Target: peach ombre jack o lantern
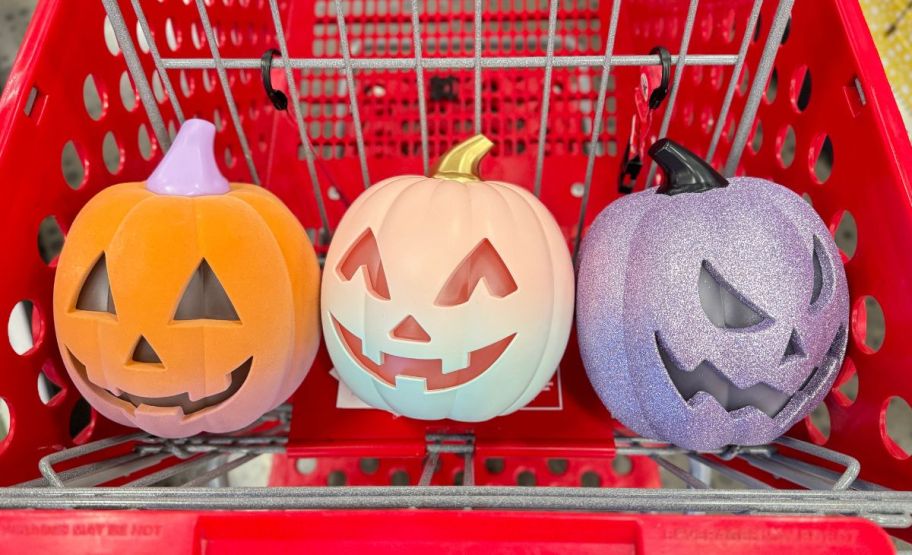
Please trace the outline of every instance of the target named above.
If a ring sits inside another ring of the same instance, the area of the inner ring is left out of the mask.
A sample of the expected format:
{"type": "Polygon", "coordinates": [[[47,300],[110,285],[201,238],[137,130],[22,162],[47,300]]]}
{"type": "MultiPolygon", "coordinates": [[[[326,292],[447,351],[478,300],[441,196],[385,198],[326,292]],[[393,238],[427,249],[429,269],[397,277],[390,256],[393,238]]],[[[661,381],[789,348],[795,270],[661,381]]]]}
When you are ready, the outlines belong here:
{"type": "Polygon", "coordinates": [[[533,399],[552,376],[565,349],[570,330],[574,297],[572,265],[563,235],[548,210],[527,190],[512,184],[479,178],[479,161],[494,145],[479,134],[455,146],[439,160],[430,177],[411,175],[389,178],[368,188],[349,208],[336,230],[324,267],[321,309],[324,334],[330,356],[343,382],[368,405],[413,418],[482,421],[517,410],[533,399]]]}
{"type": "Polygon", "coordinates": [[[318,296],[319,268],[313,248],[297,218],[272,194],[259,186],[229,183],[217,168],[213,155],[214,125],[193,119],[184,124],[169,151],[147,182],[120,184],[101,191],[82,209],[71,228],[58,263],[54,291],[54,310],[57,338],[65,366],[76,387],[97,411],[112,420],[164,437],[184,437],[203,432],[229,432],[243,428],[285,400],[304,379],[319,346],[318,296]]]}

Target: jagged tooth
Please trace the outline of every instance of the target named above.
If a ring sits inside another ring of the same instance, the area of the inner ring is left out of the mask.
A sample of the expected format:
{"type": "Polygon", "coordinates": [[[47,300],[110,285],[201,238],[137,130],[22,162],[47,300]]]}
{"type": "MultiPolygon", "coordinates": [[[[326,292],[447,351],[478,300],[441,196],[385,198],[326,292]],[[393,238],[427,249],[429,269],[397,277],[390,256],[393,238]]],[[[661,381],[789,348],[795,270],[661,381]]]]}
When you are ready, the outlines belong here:
{"type": "MultiPolygon", "coordinates": [[[[196,389],[192,391],[187,391],[188,399],[193,402],[200,400],[208,396],[204,390],[196,389]]],[[[222,391],[230,387],[230,377],[226,376],[225,381],[224,387],[221,389],[222,391]]]]}
{"type": "Polygon", "coordinates": [[[374,347],[366,342],[362,343],[362,354],[368,358],[375,363],[379,365],[383,363],[383,354],[379,347],[374,347]]]}
{"type": "Polygon", "coordinates": [[[470,362],[470,356],[468,352],[464,352],[459,354],[452,354],[444,358],[442,362],[442,371],[444,374],[453,372],[467,368],[470,362]]]}

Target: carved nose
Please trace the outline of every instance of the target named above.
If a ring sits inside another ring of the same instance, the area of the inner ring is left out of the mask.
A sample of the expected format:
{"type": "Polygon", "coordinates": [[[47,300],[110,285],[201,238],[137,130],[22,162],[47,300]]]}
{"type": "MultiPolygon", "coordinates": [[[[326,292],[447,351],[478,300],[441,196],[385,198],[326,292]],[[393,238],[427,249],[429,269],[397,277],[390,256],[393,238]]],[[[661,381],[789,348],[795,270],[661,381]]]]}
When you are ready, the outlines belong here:
{"type": "Polygon", "coordinates": [[[146,338],[144,336],[140,336],[131,358],[133,362],[152,363],[156,363],[161,364],[161,360],[146,338]]]}
{"type": "Polygon", "coordinates": [[[391,332],[392,338],[421,342],[430,342],[431,338],[424,328],[418,322],[413,316],[409,315],[398,324],[391,332]]]}
{"type": "Polygon", "coordinates": [[[790,361],[795,358],[804,358],[806,355],[798,332],[793,328],[788,342],[780,363],[780,365],[790,361]]]}

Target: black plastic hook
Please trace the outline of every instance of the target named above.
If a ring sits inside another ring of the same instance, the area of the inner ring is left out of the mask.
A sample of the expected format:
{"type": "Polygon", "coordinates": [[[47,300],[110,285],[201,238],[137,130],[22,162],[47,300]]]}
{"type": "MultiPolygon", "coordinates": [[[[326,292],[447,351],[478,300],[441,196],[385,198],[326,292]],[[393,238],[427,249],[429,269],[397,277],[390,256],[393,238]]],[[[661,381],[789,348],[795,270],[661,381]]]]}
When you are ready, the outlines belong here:
{"type": "Polygon", "coordinates": [[[671,56],[669,51],[663,46],[656,46],[648,53],[651,55],[658,54],[662,65],[662,73],[660,85],[652,92],[649,98],[648,105],[651,110],[657,109],[661,104],[668,94],[671,72],[671,56]]]}
{"type": "Polygon", "coordinates": [[[284,111],[288,109],[288,100],[286,95],[281,91],[273,88],[271,78],[272,63],[273,57],[282,55],[277,49],[269,49],[260,57],[260,65],[263,87],[270,101],[277,110],[284,111]]]}
{"type": "MultiPolygon", "coordinates": [[[[632,192],[638,177],[643,167],[643,158],[639,151],[640,145],[634,151],[634,145],[628,142],[622,158],[620,172],[618,178],[618,191],[622,194],[628,194],[632,192]]],[[[671,54],[664,46],[656,46],[650,51],[650,55],[659,54],[662,71],[660,83],[650,94],[647,103],[649,110],[653,111],[660,107],[668,94],[671,74],[671,54]]],[[[648,133],[648,126],[640,131],[640,133],[648,133]]],[[[635,129],[632,136],[633,140],[638,136],[635,129]]]]}
{"type": "Polygon", "coordinates": [[[631,157],[631,146],[628,142],[622,158],[621,169],[618,178],[618,191],[623,194],[628,194],[632,192],[636,181],[643,166],[642,160],[639,155],[631,157]]]}
{"type": "Polygon", "coordinates": [[[707,162],[688,149],[668,138],[664,138],[655,142],[649,149],[648,153],[663,171],[666,177],[663,183],[656,189],[656,194],[674,195],[684,193],[697,193],[728,186],[728,181],[707,162]]]}

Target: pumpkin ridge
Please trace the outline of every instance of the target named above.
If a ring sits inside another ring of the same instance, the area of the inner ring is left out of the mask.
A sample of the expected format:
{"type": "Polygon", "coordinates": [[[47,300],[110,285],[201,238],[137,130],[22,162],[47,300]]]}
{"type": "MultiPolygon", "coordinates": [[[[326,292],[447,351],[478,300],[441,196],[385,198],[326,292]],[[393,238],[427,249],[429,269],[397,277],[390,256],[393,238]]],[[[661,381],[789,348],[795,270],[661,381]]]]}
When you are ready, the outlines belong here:
{"type": "MultiPolygon", "coordinates": [[[[534,242],[546,245],[544,249],[547,260],[546,267],[553,269],[554,263],[549,242],[549,235],[544,233],[541,215],[531,200],[522,192],[529,192],[520,187],[504,182],[493,181],[489,183],[491,187],[500,197],[508,208],[515,229],[517,218],[514,203],[507,199],[508,195],[520,202],[522,206],[530,211],[536,223],[536,231],[538,236],[534,242]]],[[[530,380],[504,412],[505,414],[517,410],[527,403],[522,402],[533,388],[537,385],[536,395],[554,375],[553,371],[545,382],[539,385],[534,380],[530,380]]],[[[550,322],[554,318],[555,307],[560,287],[553,278],[553,298],[547,307],[547,314],[543,320],[550,322]]],[[[543,363],[544,356],[550,341],[538,343],[540,349],[534,358],[539,360],[539,370],[543,363]]],[[[549,340],[558,327],[558,326],[550,326],[548,333],[549,340]]],[[[552,278],[557,277],[552,273],[552,278]]],[[[530,397],[526,402],[531,401],[530,397]]]]}
{"type": "MultiPolygon", "coordinates": [[[[119,221],[108,238],[105,246],[102,252],[107,254],[107,249],[110,247],[111,241],[124,232],[123,228],[129,217],[143,205],[148,203],[153,200],[157,199],[159,195],[145,188],[144,182],[138,182],[130,184],[148,191],[148,195],[142,197],[126,211],[121,216],[119,221]]],[[[102,362],[100,372],[104,379],[106,384],[113,383],[108,374],[109,367],[102,362]]],[[[95,330],[98,345],[103,345],[101,334],[102,328],[98,325],[95,330]]],[[[109,272],[109,287],[113,298],[114,293],[114,286],[110,278],[109,272]]],[[[131,353],[128,353],[127,360],[129,360],[131,353]]],[[[127,187],[123,190],[129,190],[127,187]]],[[[115,299],[115,306],[117,304],[115,299]]]]}
{"type": "MultiPolygon", "coordinates": [[[[659,437],[657,425],[653,422],[653,412],[646,409],[649,403],[644,403],[641,396],[642,388],[632,388],[635,393],[631,398],[636,401],[637,408],[635,412],[643,416],[641,422],[647,426],[649,430],[636,430],[640,435],[648,437],[659,437]]],[[[649,229],[642,229],[642,224],[651,220],[651,216],[658,211],[662,211],[666,208],[659,206],[655,206],[645,210],[635,222],[631,237],[635,237],[642,234],[648,234],[649,229]]],[[[635,267],[630,262],[632,251],[627,249],[623,263],[626,269],[623,273],[624,279],[624,285],[622,290],[626,292],[627,284],[632,281],[629,273],[635,267]]],[[[620,331],[622,336],[622,343],[625,357],[628,361],[636,358],[630,356],[628,349],[627,326],[622,326],[620,331]]],[[[621,318],[622,322],[627,320],[628,304],[626,300],[628,296],[625,292],[621,318]]],[[[658,349],[653,341],[651,348],[657,358],[660,356],[658,349]]],[[[670,378],[666,376],[670,384],[670,378]]]]}
{"type": "MultiPolygon", "coordinates": [[[[537,227],[543,241],[547,245],[548,267],[552,269],[552,288],[553,298],[548,308],[549,312],[548,321],[553,321],[560,295],[561,289],[559,277],[553,270],[561,266],[552,257],[552,249],[556,247],[564,250],[569,257],[563,234],[547,207],[526,189],[508,183],[496,182],[519,198],[523,200],[536,217],[537,227]],[[551,223],[555,223],[555,234],[546,233],[544,228],[551,223]],[[561,237],[557,245],[552,245],[553,237],[561,237]]],[[[561,326],[551,325],[548,334],[548,340],[545,344],[546,348],[542,350],[539,359],[539,369],[541,369],[547,354],[547,345],[558,344],[564,344],[568,341],[574,313],[575,289],[575,277],[572,270],[572,260],[569,265],[571,269],[569,279],[572,285],[570,298],[568,303],[570,307],[570,323],[566,330],[567,337],[562,341],[555,341],[555,335],[561,331],[561,326]]],[[[563,349],[553,370],[548,376],[548,380],[542,380],[539,385],[532,380],[522,394],[508,411],[517,410],[533,399],[538,393],[558,372],[563,353],[563,349]],[[526,397],[533,389],[535,393],[526,400],[526,397]]]]}
{"type": "MultiPolygon", "coordinates": [[[[266,239],[269,243],[278,253],[280,259],[287,262],[285,253],[280,244],[274,229],[270,224],[270,219],[266,218],[263,213],[253,205],[237,194],[231,194],[248,189],[244,187],[239,189],[235,189],[224,195],[201,196],[198,201],[194,200],[194,216],[199,230],[199,215],[197,202],[206,203],[209,198],[220,199],[216,202],[233,203],[241,210],[249,211],[256,215],[262,225],[270,232],[266,234],[266,239]]],[[[291,336],[294,343],[290,348],[292,356],[297,346],[297,330],[296,313],[300,307],[294,306],[294,311],[285,314],[291,321],[286,323],[287,327],[292,330],[291,336]]],[[[288,272],[287,263],[282,269],[289,292],[289,297],[294,305],[295,294],[292,280],[288,272]]],[[[273,391],[270,396],[274,397],[284,390],[284,383],[273,381],[273,391]]],[[[205,327],[203,330],[204,340],[210,329],[205,327]]],[[[205,383],[206,391],[210,391],[209,382],[205,383]]],[[[260,370],[256,374],[262,374],[262,361],[259,366],[260,370]]],[[[199,246],[199,232],[195,237],[199,246]]],[[[254,364],[256,367],[258,361],[254,356],[254,364]]],[[[277,283],[271,283],[269,287],[275,287],[277,283]]],[[[208,374],[204,372],[204,379],[208,379],[208,374]]],[[[287,367],[283,371],[287,378],[287,367]]]]}
{"type": "Polygon", "coordinates": [[[287,211],[276,196],[267,190],[257,187],[247,187],[230,193],[259,213],[272,232],[286,265],[282,270],[287,277],[292,289],[292,298],[296,308],[293,320],[295,343],[292,361],[304,367],[296,372],[293,368],[290,374],[286,373],[282,391],[294,392],[308,374],[320,342],[320,301],[319,288],[315,288],[307,281],[311,274],[318,285],[321,279],[320,270],[313,247],[300,223],[294,215],[287,211]],[[280,239],[284,235],[284,239],[294,240],[296,230],[300,236],[300,245],[294,244],[287,245],[290,252],[303,246],[303,253],[286,252],[280,239]],[[291,271],[291,262],[300,261],[301,278],[296,280],[291,271]],[[307,320],[313,316],[312,326],[308,329],[307,320]],[[313,337],[317,340],[308,343],[307,336],[313,337]],[[313,291],[313,298],[304,294],[313,291]],[[305,318],[304,311],[312,313],[305,318]],[[308,310],[312,305],[316,310],[308,310]]]}

